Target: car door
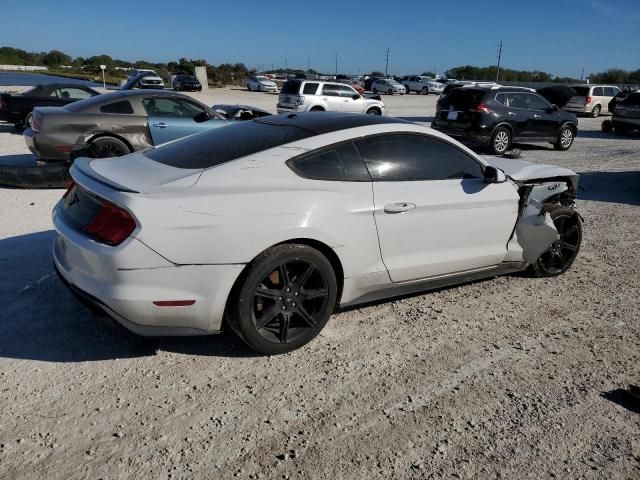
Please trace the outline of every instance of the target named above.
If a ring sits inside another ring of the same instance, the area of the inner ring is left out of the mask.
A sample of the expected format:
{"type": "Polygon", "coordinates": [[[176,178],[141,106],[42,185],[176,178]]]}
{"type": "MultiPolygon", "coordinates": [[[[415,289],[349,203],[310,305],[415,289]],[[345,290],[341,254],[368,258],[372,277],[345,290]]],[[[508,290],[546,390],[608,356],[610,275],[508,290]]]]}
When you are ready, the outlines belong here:
{"type": "Polygon", "coordinates": [[[530,112],[529,121],[529,131],[531,137],[548,138],[556,138],[558,131],[559,112],[553,110],[552,105],[539,95],[531,93],[526,93],[528,108],[530,112]]]}
{"type": "Polygon", "coordinates": [[[334,84],[324,84],[322,88],[321,94],[321,98],[324,103],[328,106],[328,111],[338,112],[342,111],[342,98],[338,89],[338,86],[334,84]]]}
{"type": "Polygon", "coordinates": [[[621,90],[617,87],[605,87],[604,91],[606,99],[606,103],[603,104],[602,110],[607,112],[610,113],[614,113],[609,110],[608,106],[611,101],[621,90]]]}
{"type": "Polygon", "coordinates": [[[595,87],[593,88],[592,97],[592,105],[600,105],[602,110],[605,102],[604,95],[604,87],[595,87]]]}
{"type": "Polygon", "coordinates": [[[509,182],[486,184],[483,179],[483,166],[474,158],[458,147],[444,140],[422,134],[395,133],[372,136],[356,141],[356,145],[373,179],[374,213],[383,261],[393,282],[404,282],[490,267],[503,261],[507,252],[507,244],[517,219],[519,195],[509,182]]]}
{"type": "Polygon", "coordinates": [[[341,107],[341,111],[349,113],[363,113],[364,108],[363,101],[361,97],[354,89],[346,85],[342,85],[337,87],[342,100],[341,107]]]}
{"type": "Polygon", "coordinates": [[[157,145],[197,133],[226,125],[225,121],[217,117],[213,118],[211,113],[207,111],[204,107],[184,98],[176,97],[150,96],[141,100],[148,115],[148,126],[154,145],[157,145]]]}
{"type": "Polygon", "coordinates": [[[505,92],[496,94],[496,101],[505,106],[505,113],[504,120],[511,125],[514,134],[514,138],[529,136],[529,113],[527,110],[527,103],[524,94],[520,92],[505,92]]]}

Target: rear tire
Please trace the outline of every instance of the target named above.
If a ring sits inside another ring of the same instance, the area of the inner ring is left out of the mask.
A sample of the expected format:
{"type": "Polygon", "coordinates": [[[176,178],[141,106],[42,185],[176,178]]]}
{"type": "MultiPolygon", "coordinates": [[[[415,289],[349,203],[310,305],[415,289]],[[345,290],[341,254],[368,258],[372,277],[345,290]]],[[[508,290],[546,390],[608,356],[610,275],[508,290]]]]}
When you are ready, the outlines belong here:
{"type": "Polygon", "coordinates": [[[327,258],[314,248],[300,244],[284,244],[268,249],[251,262],[240,278],[228,305],[228,323],[232,330],[251,348],[260,353],[270,355],[285,353],[303,346],[317,336],[326,324],[335,307],[338,288],[334,270],[327,258]]]}
{"type": "Polygon", "coordinates": [[[602,132],[607,133],[612,133],[613,129],[613,126],[611,120],[604,120],[601,125],[601,128],[602,132]]]}
{"type": "Polygon", "coordinates": [[[540,257],[535,264],[530,267],[531,274],[536,277],[554,277],[560,275],[565,272],[570,268],[578,254],[580,249],[582,238],[582,222],[580,217],[574,209],[563,205],[557,204],[548,207],[547,210],[560,236],[559,240],[553,243],[540,257]]]}
{"type": "Polygon", "coordinates": [[[600,115],[601,109],[600,105],[595,105],[597,106],[594,106],[591,112],[591,115],[589,115],[593,118],[596,118],[600,115]]]}
{"type": "Polygon", "coordinates": [[[33,113],[32,112],[28,112],[25,116],[22,123],[24,129],[30,128],[31,126],[31,122],[33,117],[33,113]]]}
{"type": "Polygon", "coordinates": [[[489,149],[492,154],[497,155],[502,155],[507,152],[511,145],[512,138],[511,133],[507,128],[503,127],[497,127],[492,134],[491,139],[489,145],[489,149]]]}
{"type": "Polygon", "coordinates": [[[121,140],[117,138],[108,136],[104,136],[96,139],[91,143],[90,153],[92,158],[109,158],[122,156],[131,153],[130,148],[121,140]]]}
{"type": "Polygon", "coordinates": [[[377,88],[373,88],[372,93],[376,94],[378,93],[377,88]]]}

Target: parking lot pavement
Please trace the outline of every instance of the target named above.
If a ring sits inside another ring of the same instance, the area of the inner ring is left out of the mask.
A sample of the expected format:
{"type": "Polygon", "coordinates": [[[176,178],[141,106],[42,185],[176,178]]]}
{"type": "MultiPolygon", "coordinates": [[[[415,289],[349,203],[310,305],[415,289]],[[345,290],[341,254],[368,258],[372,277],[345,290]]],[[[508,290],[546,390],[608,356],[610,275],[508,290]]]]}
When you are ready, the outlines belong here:
{"type": "MultiPolygon", "coordinates": [[[[640,478],[640,420],[637,403],[621,397],[620,390],[640,381],[640,138],[607,136],[599,131],[600,119],[580,119],[580,136],[568,152],[555,152],[550,145],[522,146],[523,160],[567,166],[583,174],[577,207],[586,220],[583,247],[572,269],[560,278],[534,279],[518,274],[349,310],[334,315],[321,335],[305,348],[277,357],[256,357],[229,333],[214,337],[144,340],[96,319],[73,299],[56,278],[51,266],[51,209],[62,191],[0,190],[0,478],[193,478],[410,478],[640,478]]],[[[247,103],[275,111],[276,95],[222,89],[193,95],[210,103],[247,103]]],[[[434,113],[435,96],[383,97],[393,115],[427,118],[434,113]]],[[[28,160],[21,136],[0,125],[0,154],[19,162],[28,160]]]]}

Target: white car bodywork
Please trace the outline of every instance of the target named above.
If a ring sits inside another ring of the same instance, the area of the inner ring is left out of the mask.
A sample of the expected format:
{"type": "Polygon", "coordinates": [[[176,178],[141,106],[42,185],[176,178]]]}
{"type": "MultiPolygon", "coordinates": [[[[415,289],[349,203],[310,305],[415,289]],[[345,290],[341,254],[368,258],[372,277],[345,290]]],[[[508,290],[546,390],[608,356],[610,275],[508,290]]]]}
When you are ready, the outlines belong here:
{"type": "MultiPolygon", "coordinates": [[[[520,270],[530,263],[559,236],[541,206],[547,198],[577,187],[577,174],[567,169],[496,159],[484,160],[456,141],[432,129],[409,123],[382,123],[344,129],[305,138],[209,168],[183,169],[157,163],[140,152],[114,159],[77,159],[70,172],[75,182],[85,190],[130,212],[137,222],[134,232],[118,246],[104,245],[71,227],[60,214],[64,199],[54,208],[53,219],[57,234],[53,249],[55,267],[65,282],[131,330],[144,335],[193,335],[219,332],[230,291],[248,263],[271,246],[294,240],[328,248],[340,263],[342,288],[338,305],[352,305],[394,295],[520,270]],[[401,182],[370,181],[361,182],[316,180],[300,177],[287,164],[288,159],[343,141],[392,132],[415,133],[440,139],[464,151],[485,168],[490,163],[505,170],[510,179],[496,183],[485,183],[484,179],[401,182]],[[195,300],[192,305],[166,309],[153,303],[186,298],[195,300]],[[533,181],[522,211],[519,186],[533,181]]],[[[283,117],[269,117],[271,122],[296,120],[283,117]]]]}
{"type": "Polygon", "coordinates": [[[392,95],[397,93],[398,94],[405,94],[407,91],[404,85],[401,84],[392,79],[378,79],[372,82],[371,87],[372,92],[376,93],[380,93],[392,95]]]}
{"type": "Polygon", "coordinates": [[[370,113],[375,110],[378,115],[385,115],[385,104],[378,98],[372,98],[358,94],[350,85],[337,82],[309,81],[301,81],[296,93],[280,93],[277,108],[277,113],[291,113],[315,111],[352,113],[370,113]]]}
{"type": "Polygon", "coordinates": [[[437,94],[441,94],[444,89],[444,85],[429,77],[423,76],[409,76],[403,80],[402,84],[405,86],[407,93],[414,92],[426,94],[432,93],[437,94]]]}
{"type": "Polygon", "coordinates": [[[253,77],[250,77],[247,83],[247,89],[251,91],[268,92],[277,92],[277,85],[275,82],[264,76],[257,76],[253,77]]]}
{"type": "Polygon", "coordinates": [[[160,89],[164,89],[164,82],[160,76],[153,70],[149,69],[134,69],[128,77],[128,81],[144,73],[149,73],[142,78],[141,78],[139,82],[140,86],[146,86],[160,89]]]}

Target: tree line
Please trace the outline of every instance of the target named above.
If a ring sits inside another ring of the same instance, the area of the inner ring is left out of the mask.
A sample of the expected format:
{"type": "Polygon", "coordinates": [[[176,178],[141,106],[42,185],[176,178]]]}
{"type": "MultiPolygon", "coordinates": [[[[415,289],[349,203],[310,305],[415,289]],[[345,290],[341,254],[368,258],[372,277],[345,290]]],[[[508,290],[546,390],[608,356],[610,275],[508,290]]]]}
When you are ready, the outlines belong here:
{"type": "MultiPolygon", "coordinates": [[[[569,77],[560,77],[541,71],[536,71],[516,70],[505,68],[500,68],[499,81],[530,82],[579,83],[580,79],[569,77]]],[[[628,71],[620,69],[610,69],[604,72],[592,73],[588,76],[590,83],[631,84],[640,84],[640,69],[633,71],[628,71]]],[[[497,66],[478,67],[468,65],[451,68],[444,74],[450,78],[486,81],[495,81],[497,73],[497,66]]]]}

